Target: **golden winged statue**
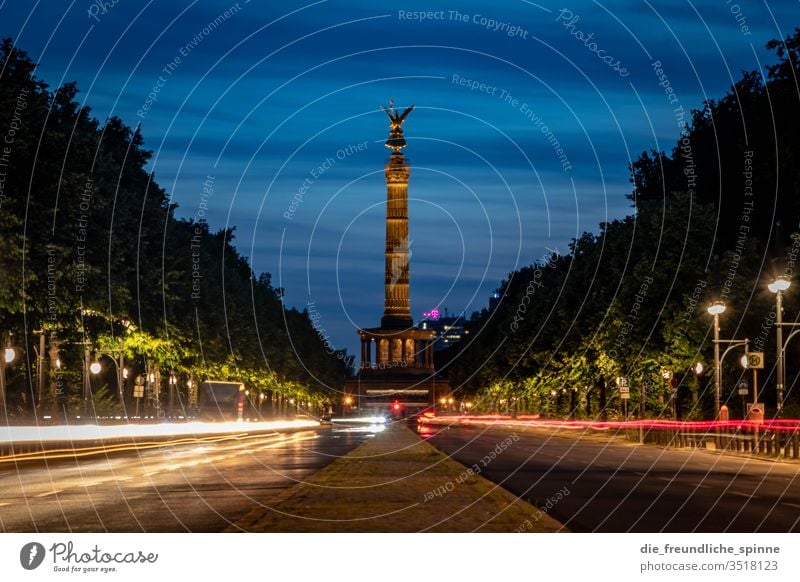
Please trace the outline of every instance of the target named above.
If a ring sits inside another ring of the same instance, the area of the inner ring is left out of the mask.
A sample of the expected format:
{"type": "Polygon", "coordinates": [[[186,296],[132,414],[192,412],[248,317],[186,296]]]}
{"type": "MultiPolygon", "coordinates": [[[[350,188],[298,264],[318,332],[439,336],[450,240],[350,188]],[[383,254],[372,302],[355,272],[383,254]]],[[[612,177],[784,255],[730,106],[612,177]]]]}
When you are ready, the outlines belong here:
{"type": "Polygon", "coordinates": [[[403,148],[407,146],[403,133],[402,125],[409,113],[416,107],[413,105],[405,109],[401,115],[394,109],[394,100],[390,98],[389,107],[381,106],[381,109],[386,113],[390,120],[390,134],[389,139],[385,142],[385,146],[397,154],[403,148]]]}

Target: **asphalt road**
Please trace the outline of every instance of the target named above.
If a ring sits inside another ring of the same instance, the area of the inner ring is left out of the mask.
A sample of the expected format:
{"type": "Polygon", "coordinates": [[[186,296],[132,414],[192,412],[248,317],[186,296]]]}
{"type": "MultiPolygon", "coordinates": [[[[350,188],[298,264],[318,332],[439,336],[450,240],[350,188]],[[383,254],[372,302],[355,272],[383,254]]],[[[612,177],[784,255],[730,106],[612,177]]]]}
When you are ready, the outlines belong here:
{"type": "Polygon", "coordinates": [[[671,450],[650,446],[587,439],[558,437],[531,431],[517,431],[518,440],[492,458],[492,450],[513,432],[467,427],[440,430],[428,437],[433,444],[465,465],[478,465],[482,475],[542,508],[575,532],[781,532],[800,531],[800,465],[728,456],[697,450],[671,450]],[[552,501],[561,489],[563,499],[552,501]]]}
{"type": "Polygon", "coordinates": [[[214,439],[175,447],[117,452],[112,455],[12,465],[0,464],[0,531],[11,532],[218,532],[227,528],[260,503],[267,506],[288,488],[354,448],[363,441],[363,434],[318,429],[222,440],[214,439]]]}

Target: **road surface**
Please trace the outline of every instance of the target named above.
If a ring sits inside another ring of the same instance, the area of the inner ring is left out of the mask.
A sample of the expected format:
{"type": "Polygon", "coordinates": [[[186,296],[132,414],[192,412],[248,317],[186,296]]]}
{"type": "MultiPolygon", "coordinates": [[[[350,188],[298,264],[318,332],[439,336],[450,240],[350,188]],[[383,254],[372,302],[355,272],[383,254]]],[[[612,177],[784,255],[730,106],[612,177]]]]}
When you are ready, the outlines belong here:
{"type": "Polygon", "coordinates": [[[354,448],[363,441],[364,434],[316,429],[287,433],[222,439],[218,437],[187,445],[115,453],[107,457],[101,456],[0,466],[0,530],[6,532],[216,532],[224,530],[260,503],[267,506],[288,488],[354,448]]]}
{"type": "Polygon", "coordinates": [[[430,442],[465,465],[478,465],[483,476],[541,507],[551,500],[548,512],[574,532],[787,532],[800,530],[800,465],[729,456],[699,450],[670,450],[656,447],[591,439],[555,437],[542,432],[516,430],[518,440],[492,457],[497,445],[514,432],[510,430],[487,430],[471,427],[431,428],[430,442]],[[563,498],[553,504],[552,500],[561,489],[563,498]]]}

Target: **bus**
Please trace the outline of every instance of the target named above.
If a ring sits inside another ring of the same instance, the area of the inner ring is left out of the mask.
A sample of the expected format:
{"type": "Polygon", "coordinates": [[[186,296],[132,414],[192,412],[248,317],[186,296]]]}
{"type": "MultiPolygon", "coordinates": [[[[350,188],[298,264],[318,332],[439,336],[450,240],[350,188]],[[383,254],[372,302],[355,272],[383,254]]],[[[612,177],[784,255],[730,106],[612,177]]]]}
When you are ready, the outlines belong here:
{"type": "Polygon", "coordinates": [[[204,421],[222,422],[241,421],[244,409],[245,395],[245,388],[243,383],[239,382],[215,381],[205,381],[200,383],[198,394],[198,417],[204,421]]]}

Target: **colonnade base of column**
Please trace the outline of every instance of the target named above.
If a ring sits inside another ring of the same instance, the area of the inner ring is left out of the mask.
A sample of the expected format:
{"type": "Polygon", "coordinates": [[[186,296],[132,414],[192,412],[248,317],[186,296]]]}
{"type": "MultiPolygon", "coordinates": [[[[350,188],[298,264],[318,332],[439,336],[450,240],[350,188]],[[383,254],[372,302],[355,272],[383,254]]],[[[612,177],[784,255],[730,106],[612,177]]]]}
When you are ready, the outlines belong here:
{"type": "Polygon", "coordinates": [[[404,368],[408,369],[429,370],[434,370],[433,349],[433,343],[435,339],[435,332],[413,328],[401,331],[379,328],[360,330],[361,346],[361,370],[378,370],[404,368]]]}

